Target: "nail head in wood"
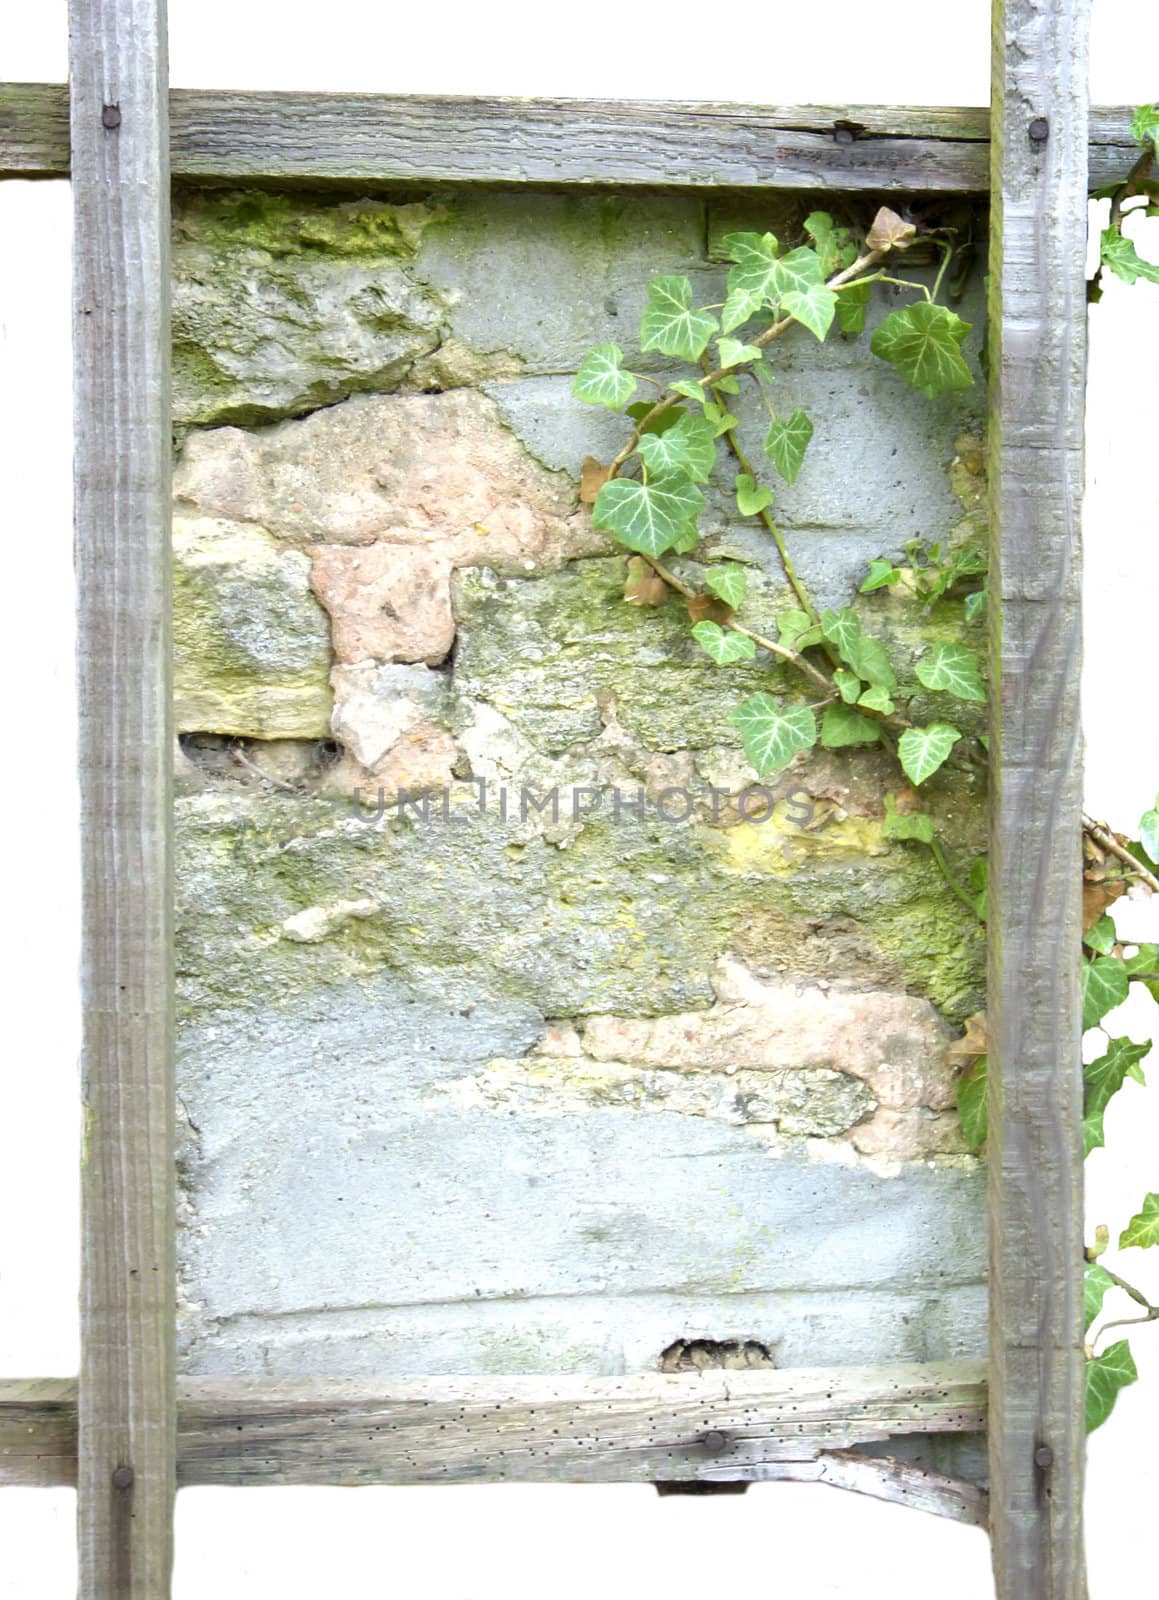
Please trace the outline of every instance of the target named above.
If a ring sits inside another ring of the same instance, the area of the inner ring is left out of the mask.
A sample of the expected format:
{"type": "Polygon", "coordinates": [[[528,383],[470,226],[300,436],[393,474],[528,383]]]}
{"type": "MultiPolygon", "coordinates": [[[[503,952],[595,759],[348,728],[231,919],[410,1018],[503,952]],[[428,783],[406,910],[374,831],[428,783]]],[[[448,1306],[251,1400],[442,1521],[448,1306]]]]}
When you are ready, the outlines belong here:
{"type": "Polygon", "coordinates": [[[1038,1448],[1035,1453],[1035,1462],[1038,1467],[1044,1470],[1050,1468],[1053,1464],[1054,1457],[1052,1449],[1048,1446],[1044,1445],[1038,1448]]]}
{"type": "Polygon", "coordinates": [[[720,1453],[726,1447],[727,1441],[726,1435],[718,1430],[712,1430],[704,1434],[702,1441],[705,1449],[711,1453],[720,1453]]]}
{"type": "Polygon", "coordinates": [[[122,118],[119,106],[107,104],[102,107],[102,126],[107,130],[116,130],[121,124],[122,118]]]}
{"type": "Polygon", "coordinates": [[[1032,120],[1028,130],[1031,141],[1035,143],[1044,143],[1049,137],[1049,120],[1043,117],[1039,117],[1032,120]]]}
{"type": "Polygon", "coordinates": [[[132,1467],[127,1465],[119,1465],[112,1474],[112,1484],[115,1489],[123,1491],[132,1487],[135,1475],[132,1467]]]}

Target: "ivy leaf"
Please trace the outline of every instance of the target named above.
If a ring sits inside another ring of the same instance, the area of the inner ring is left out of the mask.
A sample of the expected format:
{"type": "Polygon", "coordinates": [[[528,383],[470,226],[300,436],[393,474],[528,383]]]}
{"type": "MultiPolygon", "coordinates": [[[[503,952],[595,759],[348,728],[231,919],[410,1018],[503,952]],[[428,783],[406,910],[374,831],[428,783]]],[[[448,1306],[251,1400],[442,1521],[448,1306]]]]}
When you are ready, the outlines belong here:
{"type": "Polygon", "coordinates": [[[705,651],[717,664],[725,665],[753,658],[757,649],[752,640],[733,630],[724,630],[715,621],[705,620],[695,624],[690,632],[705,651]]]}
{"type": "Polygon", "coordinates": [[[593,525],[611,533],[628,548],[648,556],[659,557],[671,548],[691,548],[688,539],[695,543],[697,534],[696,521],[705,504],[704,495],[687,478],[674,476],[654,478],[647,483],[621,478],[612,479],[601,488],[593,508],[593,525]]]}
{"type": "Polygon", "coordinates": [[[640,438],[637,449],[649,472],[661,476],[676,474],[685,476],[697,483],[707,482],[716,463],[717,453],[714,426],[705,416],[685,412],[675,425],[658,434],[645,434],[640,438]]]}
{"type": "Polygon", "coordinates": [[[1150,143],[1154,149],[1159,147],[1159,107],[1152,104],[1146,104],[1136,108],[1130,127],[1131,137],[1140,144],[1150,143]]]}
{"type": "Polygon", "coordinates": [[[726,334],[750,318],[773,298],[772,288],[773,274],[777,258],[778,242],[773,234],[736,233],[725,236],[723,243],[730,259],[735,263],[728,273],[728,292],[721,319],[722,329],[726,334]]]}
{"type": "Polygon", "coordinates": [[[793,609],[777,614],[778,642],[785,646],[799,651],[811,643],[820,642],[820,629],[815,629],[811,617],[804,611],[793,609]],[[808,637],[813,631],[818,635],[815,640],[808,637]]]}
{"type": "Polygon", "coordinates": [[[656,404],[648,399],[629,405],[626,409],[626,414],[640,427],[643,434],[661,434],[677,424],[684,414],[683,408],[677,402],[668,406],[643,427],[644,420],[650,416],[656,404]]]}
{"type": "Polygon", "coordinates": [[[875,743],[880,737],[877,723],[843,703],[835,703],[828,706],[823,714],[821,732],[821,743],[823,747],[831,749],[875,743]]]}
{"type": "Polygon", "coordinates": [[[772,292],[782,309],[824,341],[836,311],[837,295],[825,285],[821,263],[816,251],[809,247],[801,247],[776,260],[772,275],[772,292]]]}
{"type": "Polygon", "coordinates": [[[681,379],[673,382],[669,385],[672,392],[693,400],[703,405],[711,399],[708,389],[703,385],[692,379],[681,379]]]}
{"type": "Polygon", "coordinates": [[[758,484],[750,474],[742,472],[736,476],[735,486],[738,509],[743,516],[755,515],[772,504],[774,496],[771,490],[758,484]]]}
{"type": "Polygon", "coordinates": [[[812,241],[821,265],[823,276],[828,277],[837,270],[839,247],[839,240],[833,217],[828,212],[816,211],[805,217],[804,228],[812,241]]]}
{"type": "Polygon", "coordinates": [[[745,596],[747,588],[747,575],[743,567],[735,563],[727,563],[707,568],[705,572],[705,581],[708,587],[717,597],[734,610],[739,607],[745,596]]]}
{"type": "Polygon", "coordinates": [[[858,701],[862,687],[860,678],[854,673],[844,668],[840,668],[834,671],[833,680],[840,693],[842,700],[847,704],[854,704],[858,701]]]}
{"type": "Polygon", "coordinates": [[[888,691],[879,684],[872,684],[860,696],[858,704],[886,715],[891,715],[895,709],[893,701],[888,691]]]}
{"type": "Polygon", "coordinates": [[[971,866],[968,877],[968,884],[975,896],[974,902],[976,914],[982,922],[988,919],[988,857],[984,855],[975,859],[971,866]]]}
{"type": "Polygon", "coordinates": [[[898,812],[896,796],[888,792],[884,797],[885,811],[883,833],[885,838],[900,841],[917,841],[932,845],[934,837],[934,822],[931,815],[921,812],[898,812]]]}
{"type": "Polygon", "coordinates": [[[1115,1286],[1108,1272],[1095,1261],[1085,1265],[1084,1276],[1084,1324],[1086,1331],[1090,1328],[1100,1314],[1106,1293],[1115,1286]]]}
{"type": "Polygon", "coordinates": [[[744,343],[730,337],[720,337],[717,342],[720,366],[727,367],[742,365],[762,359],[762,351],[758,346],[744,343]]]}
{"type": "Polygon", "coordinates": [[[905,250],[913,242],[917,228],[888,207],[882,206],[877,212],[866,236],[866,243],[870,250],[878,250],[884,252],[905,250]]]}
{"type": "Polygon", "coordinates": [[[1123,958],[1123,962],[1129,981],[1140,981],[1154,1000],[1159,1001],[1159,978],[1146,975],[1159,973],[1159,948],[1154,944],[1144,944],[1137,947],[1136,952],[1133,956],[1123,958]]]}
{"type": "Polygon", "coordinates": [[[783,478],[791,485],[795,482],[813,434],[813,426],[809,417],[802,409],[798,408],[786,419],[773,418],[765,440],[764,448],[783,478]]]}
{"type": "Polygon", "coordinates": [[[986,703],[986,693],[979,677],[978,659],[976,653],[963,645],[952,642],[943,642],[934,646],[930,653],[916,664],[915,671],[920,682],[929,689],[949,692],[964,701],[986,703]]]}
{"type": "Polygon", "coordinates": [[[824,637],[835,646],[842,659],[852,666],[856,666],[858,647],[861,641],[861,630],[859,618],[851,608],[845,607],[839,613],[829,609],[822,613],[821,624],[824,637]]]}
{"type": "Polygon", "coordinates": [[[666,355],[690,361],[697,361],[717,328],[715,316],[692,307],[692,285],[686,276],[656,276],[649,282],[648,299],[641,325],[641,346],[643,350],[657,349],[666,355]]]}
{"type": "Polygon", "coordinates": [[[967,1142],[974,1151],[979,1150],[985,1142],[988,1132],[988,1057],[984,1055],[975,1060],[972,1066],[961,1073],[957,1081],[956,1096],[960,1122],[967,1142]]]}
{"type": "Polygon", "coordinates": [[[1082,1027],[1085,1031],[1098,1025],[1104,1016],[1127,998],[1129,987],[1128,973],[1122,961],[1113,957],[1096,956],[1092,961],[1084,963],[1082,969],[1082,1027]]]}
{"type": "Polygon", "coordinates": [[[1104,913],[1083,936],[1083,943],[1097,954],[1109,955],[1116,941],[1116,930],[1114,922],[1104,913]]]}
{"type": "Polygon", "coordinates": [[[1120,1390],[1136,1381],[1138,1375],[1127,1341],[1123,1340],[1113,1344],[1101,1355],[1086,1362],[1085,1404],[1085,1427],[1088,1434],[1104,1423],[1110,1415],[1120,1390]]]}
{"type": "Polygon", "coordinates": [[[811,749],[818,739],[815,713],[808,707],[785,707],[764,693],[757,693],[750,697],[733,711],[729,720],[740,730],[746,755],[760,777],[784,768],[797,753],[811,749]]]}
{"type": "Polygon", "coordinates": [[[868,309],[871,302],[872,286],[869,282],[855,281],[837,290],[837,312],[839,325],[842,332],[848,334],[861,334],[864,330],[868,309]]]}
{"type": "Polygon", "coordinates": [[[1149,1193],[1144,1198],[1142,1209],[1130,1221],[1120,1236],[1119,1249],[1131,1247],[1149,1248],[1159,1244],[1159,1194],[1149,1193]]]}
{"type": "Polygon", "coordinates": [[[1159,858],[1159,796],[1157,796],[1155,807],[1144,813],[1139,824],[1139,840],[1148,856],[1154,859],[1159,858]]]}
{"type": "Polygon", "coordinates": [[[900,571],[893,566],[892,562],[882,559],[875,559],[870,562],[868,575],[859,588],[859,593],[869,593],[884,587],[892,587],[899,581],[900,571]]]}
{"type": "Polygon", "coordinates": [[[872,686],[889,692],[896,688],[896,678],[884,647],[877,639],[863,635],[860,640],[853,665],[863,679],[872,686]]]}
{"type": "Polygon", "coordinates": [[[988,603],[988,584],[984,584],[981,589],[966,596],[964,602],[964,610],[966,621],[971,623],[985,616],[988,603]]]}
{"type": "Polygon", "coordinates": [[[1104,1144],[1103,1115],[1112,1097],[1120,1090],[1127,1074],[1138,1071],[1138,1064],[1151,1050],[1151,1040],[1139,1046],[1125,1038],[1111,1040],[1106,1054],[1083,1068],[1084,1088],[1083,1122],[1084,1156],[1104,1144]]]}
{"type": "Polygon", "coordinates": [[[940,768],[948,757],[954,745],[962,736],[951,724],[935,723],[925,728],[909,728],[901,735],[898,745],[898,754],[905,773],[916,786],[924,782],[940,768]]]}
{"type": "Polygon", "coordinates": [[[608,343],[596,347],[588,353],[578,371],[572,386],[572,395],[588,403],[604,405],[615,411],[621,411],[637,390],[637,380],[622,368],[623,352],[616,344],[608,343]]]}
{"type": "Polygon", "coordinates": [[[733,414],[725,410],[714,402],[710,401],[704,405],[704,416],[712,425],[714,432],[714,438],[736,427],[739,419],[733,414]]]}
{"type": "Polygon", "coordinates": [[[871,341],[872,352],[892,365],[907,381],[930,397],[971,386],[973,379],[961,352],[961,346],[971,326],[947,308],[923,301],[895,310],[874,331],[871,341]]]}
{"type": "Polygon", "coordinates": [[[1139,256],[1133,241],[1123,235],[1115,228],[1108,228],[1102,231],[1100,238],[1100,258],[1103,266],[1107,267],[1126,283],[1132,286],[1139,278],[1159,284],[1159,264],[1152,263],[1139,256]]]}

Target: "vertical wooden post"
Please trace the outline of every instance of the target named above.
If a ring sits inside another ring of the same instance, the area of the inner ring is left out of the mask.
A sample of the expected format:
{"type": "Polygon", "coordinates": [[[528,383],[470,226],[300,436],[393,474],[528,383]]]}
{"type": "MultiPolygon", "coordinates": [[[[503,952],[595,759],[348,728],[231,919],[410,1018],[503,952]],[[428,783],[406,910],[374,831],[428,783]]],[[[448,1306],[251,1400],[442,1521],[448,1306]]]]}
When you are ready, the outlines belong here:
{"type": "Polygon", "coordinates": [[[169,155],[165,0],[71,0],[71,125],[74,219],[75,506],[83,901],[82,918],[83,1092],[86,1122],[83,1178],[82,1351],[79,1397],[79,1543],[83,1600],[160,1600],[169,1594],[175,1471],[171,811],[172,730],[170,704],[169,155]]]}
{"type": "Polygon", "coordinates": [[[991,636],[993,683],[990,936],[990,1443],[994,1567],[1000,1600],[1078,1600],[1084,1591],[1081,1519],[1083,1460],[1081,1032],[1079,986],[1081,918],[1080,551],[1085,369],[1085,256],[1087,201],[1087,0],[993,0],[990,469],[993,518],[991,636]]]}

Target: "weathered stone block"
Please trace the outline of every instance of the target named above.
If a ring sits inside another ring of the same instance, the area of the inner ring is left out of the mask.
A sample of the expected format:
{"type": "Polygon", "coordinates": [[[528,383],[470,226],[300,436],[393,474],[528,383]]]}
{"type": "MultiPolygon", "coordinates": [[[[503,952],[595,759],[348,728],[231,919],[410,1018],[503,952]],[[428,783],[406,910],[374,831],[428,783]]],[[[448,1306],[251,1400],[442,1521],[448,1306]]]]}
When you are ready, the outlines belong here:
{"type": "Polygon", "coordinates": [[[326,618],[309,588],[310,561],[302,552],[286,548],[256,524],[178,515],[174,522],[174,715],[178,731],[204,731],[267,739],[312,739],[328,735],[331,709],[329,631],[326,618]]]}

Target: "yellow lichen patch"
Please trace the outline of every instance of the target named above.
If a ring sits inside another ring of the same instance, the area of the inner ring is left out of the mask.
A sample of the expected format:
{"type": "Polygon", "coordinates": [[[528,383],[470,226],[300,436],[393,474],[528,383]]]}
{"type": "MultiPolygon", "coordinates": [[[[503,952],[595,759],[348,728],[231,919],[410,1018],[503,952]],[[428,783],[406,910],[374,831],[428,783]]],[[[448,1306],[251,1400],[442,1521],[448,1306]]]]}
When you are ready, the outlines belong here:
{"type": "MultiPolygon", "coordinates": [[[[777,804],[771,817],[765,822],[745,822],[721,831],[717,836],[723,845],[721,863],[728,871],[783,876],[793,875],[804,862],[885,854],[888,849],[879,819],[834,814],[819,830],[809,832],[794,821],[789,804],[783,801],[777,804]]],[[[755,815],[759,814],[755,802],[750,808],[755,815]]]]}

